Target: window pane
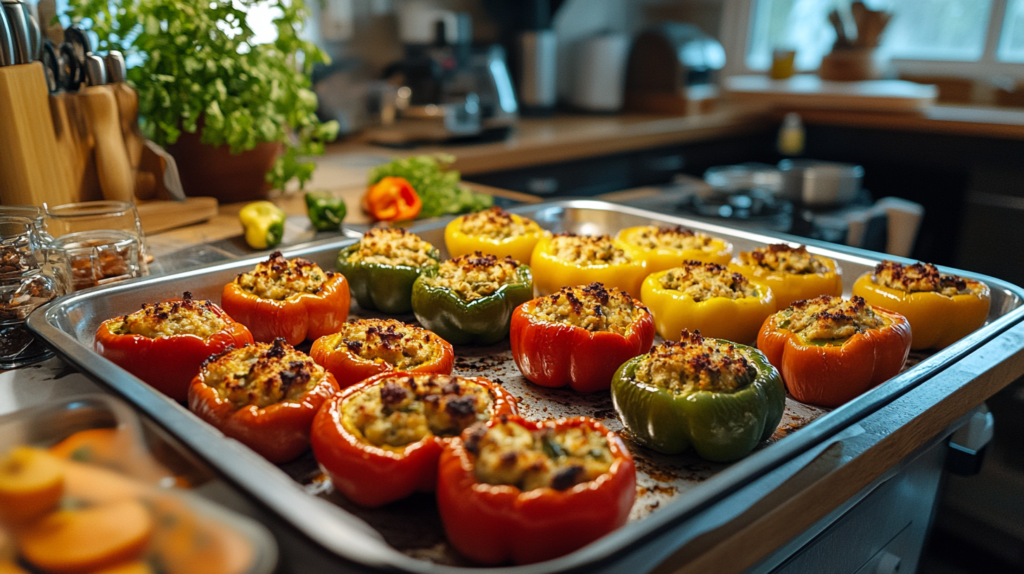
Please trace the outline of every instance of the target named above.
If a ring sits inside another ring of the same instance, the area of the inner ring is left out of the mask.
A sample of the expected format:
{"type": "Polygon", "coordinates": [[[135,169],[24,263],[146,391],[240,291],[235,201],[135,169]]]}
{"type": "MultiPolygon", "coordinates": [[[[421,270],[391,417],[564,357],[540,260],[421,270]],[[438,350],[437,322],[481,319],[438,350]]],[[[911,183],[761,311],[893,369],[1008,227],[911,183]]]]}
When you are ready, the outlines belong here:
{"type": "Polygon", "coordinates": [[[797,50],[796,67],[801,70],[812,70],[817,68],[823,55],[830,51],[836,37],[835,33],[828,21],[828,14],[833,7],[833,0],[757,0],[753,12],[752,27],[747,54],[747,64],[750,69],[766,69],[770,68],[772,51],[778,47],[797,50]]]}
{"type": "Polygon", "coordinates": [[[980,59],[983,54],[989,15],[991,10],[991,0],[900,0],[886,3],[885,8],[894,12],[894,17],[884,35],[883,46],[887,54],[895,58],[974,61],[980,59]]]}
{"type": "Polygon", "coordinates": [[[998,60],[1010,62],[1024,62],[1024,0],[1010,0],[1007,5],[997,56],[998,60]]]}

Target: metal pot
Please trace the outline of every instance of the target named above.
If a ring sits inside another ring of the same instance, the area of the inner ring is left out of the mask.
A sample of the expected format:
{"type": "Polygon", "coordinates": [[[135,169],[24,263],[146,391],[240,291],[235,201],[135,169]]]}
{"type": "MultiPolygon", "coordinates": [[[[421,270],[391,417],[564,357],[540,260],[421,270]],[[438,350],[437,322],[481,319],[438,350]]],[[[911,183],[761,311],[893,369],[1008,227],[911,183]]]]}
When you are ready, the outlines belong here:
{"type": "Polygon", "coordinates": [[[852,200],[860,189],[864,171],[861,166],[851,164],[810,160],[787,160],[780,161],[778,167],[782,174],[781,197],[810,206],[826,206],[843,204],[852,200]]]}

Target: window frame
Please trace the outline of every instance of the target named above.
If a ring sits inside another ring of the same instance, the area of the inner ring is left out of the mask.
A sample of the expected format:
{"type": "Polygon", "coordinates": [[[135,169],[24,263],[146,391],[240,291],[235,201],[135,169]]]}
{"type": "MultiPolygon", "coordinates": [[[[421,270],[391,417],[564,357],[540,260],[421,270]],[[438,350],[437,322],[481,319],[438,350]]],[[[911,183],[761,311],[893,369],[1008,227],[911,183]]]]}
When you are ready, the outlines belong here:
{"type": "MultiPolygon", "coordinates": [[[[1024,81],[1024,63],[998,61],[997,56],[1008,0],[993,0],[986,32],[984,49],[980,59],[971,61],[955,60],[931,60],[896,58],[891,59],[891,65],[899,75],[935,76],[945,76],[987,80],[997,77],[1006,77],[1024,81]]],[[[759,0],[724,0],[720,38],[727,55],[723,76],[747,74],[763,74],[767,69],[752,69],[747,66],[746,57],[756,12],[753,4],[759,0]]]]}

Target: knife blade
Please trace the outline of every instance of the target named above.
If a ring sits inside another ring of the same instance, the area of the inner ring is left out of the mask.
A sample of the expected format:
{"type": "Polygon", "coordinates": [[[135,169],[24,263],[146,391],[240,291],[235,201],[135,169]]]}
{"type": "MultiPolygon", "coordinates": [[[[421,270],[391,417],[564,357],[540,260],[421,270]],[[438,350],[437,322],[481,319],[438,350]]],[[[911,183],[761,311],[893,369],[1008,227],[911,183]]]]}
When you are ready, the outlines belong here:
{"type": "Polygon", "coordinates": [[[12,36],[5,10],[0,9],[0,67],[5,66],[13,65],[14,61],[14,50],[12,40],[12,36]]]}
{"type": "Polygon", "coordinates": [[[13,64],[26,64],[31,62],[30,51],[31,47],[29,33],[29,26],[25,6],[19,2],[10,2],[3,0],[2,5],[3,9],[6,14],[11,34],[14,55],[13,64]]]}

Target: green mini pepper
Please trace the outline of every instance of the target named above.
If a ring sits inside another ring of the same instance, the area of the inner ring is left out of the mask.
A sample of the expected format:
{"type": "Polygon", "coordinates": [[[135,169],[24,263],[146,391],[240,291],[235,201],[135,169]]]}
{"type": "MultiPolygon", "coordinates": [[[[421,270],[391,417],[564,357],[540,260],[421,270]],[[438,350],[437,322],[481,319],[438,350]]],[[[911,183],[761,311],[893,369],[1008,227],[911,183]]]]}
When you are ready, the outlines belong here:
{"type": "MultiPolygon", "coordinates": [[[[785,406],[785,388],[778,372],[761,352],[751,347],[734,344],[756,368],[756,375],[751,383],[732,392],[697,391],[681,392],[639,382],[635,377],[636,368],[645,355],[627,361],[615,373],[611,386],[613,404],[624,424],[637,442],[661,453],[676,454],[692,447],[701,458],[717,462],[728,462],[744,457],[760,443],[771,437],[781,420],[785,406]]],[[[717,340],[721,343],[733,344],[727,341],[717,340]]]]}
{"type": "Polygon", "coordinates": [[[283,239],[286,216],[285,212],[269,201],[257,201],[244,206],[239,213],[239,218],[245,231],[245,238],[248,245],[255,249],[269,249],[279,244],[283,239]]]}
{"type": "Polygon", "coordinates": [[[412,298],[413,310],[420,324],[455,345],[491,345],[509,336],[512,311],[518,306],[533,298],[533,287],[532,274],[528,265],[520,264],[516,269],[516,282],[500,286],[493,294],[470,301],[466,301],[450,288],[430,286],[424,279],[438,275],[438,268],[426,269],[413,285],[412,298]]]}
{"type": "Polygon", "coordinates": [[[338,231],[343,220],[347,214],[347,207],[343,199],[336,197],[328,191],[310,191],[305,194],[305,199],[308,216],[316,231],[338,231]]]}
{"type": "Polygon", "coordinates": [[[350,255],[361,247],[358,242],[340,251],[336,266],[349,282],[351,295],[355,298],[360,307],[369,310],[378,310],[385,313],[398,314],[408,313],[412,311],[411,299],[414,282],[424,270],[437,269],[438,252],[434,250],[428,254],[436,262],[420,267],[404,265],[391,265],[348,260],[350,255]]]}

